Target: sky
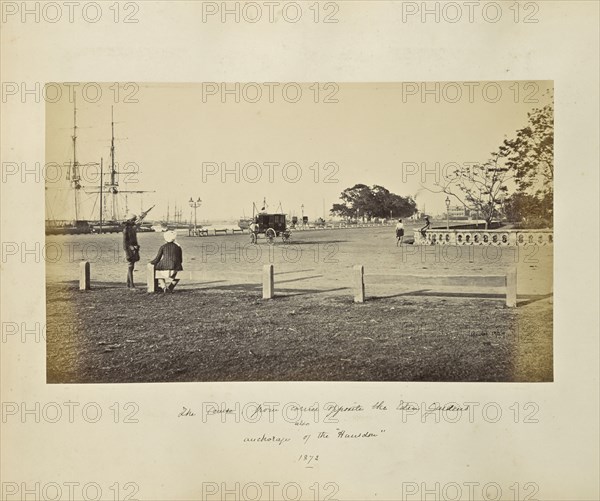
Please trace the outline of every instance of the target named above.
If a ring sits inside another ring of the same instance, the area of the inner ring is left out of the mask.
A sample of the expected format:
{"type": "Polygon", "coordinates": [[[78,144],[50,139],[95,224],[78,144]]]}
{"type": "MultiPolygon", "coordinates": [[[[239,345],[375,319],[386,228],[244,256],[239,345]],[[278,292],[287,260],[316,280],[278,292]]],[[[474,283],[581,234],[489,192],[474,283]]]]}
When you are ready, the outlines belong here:
{"type": "MultiPolygon", "coordinates": [[[[415,196],[418,208],[432,214],[443,213],[445,196],[428,192],[423,186],[432,188],[436,172],[449,163],[484,162],[503,140],[527,124],[527,113],[548,103],[552,82],[474,82],[291,84],[250,83],[138,84],[95,84],[75,87],[78,125],[77,154],[80,163],[99,163],[102,157],[105,173],[110,162],[111,107],[115,115],[115,160],[121,172],[119,189],[152,192],[119,197],[119,212],[137,212],[156,204],[148,219],[161,219],[177,205],[184,219],[191,219],[190,197],[202,199],[197,220],[231,220],[252,215],[253,202],[260,208],[265,197],[270,211],[280,208],[290,215],[308,215],[311,220],[328,214],[332,204],[339,202],[340,192],[356,184],[381,185],[400,196],[415,196]]],[[[56,89],[48,89],[55,102],[46,102],[46,163],[63,164],[72,160],[73,94],[64,86],[59,99],[56,89]]],[[[46,178],[47,218],[73,219],[73,196],[65,179],[46,178]]],[[[99,168],[95,166],[84,169],[80,218],[98,219],[98,192],[99,168]]]]}

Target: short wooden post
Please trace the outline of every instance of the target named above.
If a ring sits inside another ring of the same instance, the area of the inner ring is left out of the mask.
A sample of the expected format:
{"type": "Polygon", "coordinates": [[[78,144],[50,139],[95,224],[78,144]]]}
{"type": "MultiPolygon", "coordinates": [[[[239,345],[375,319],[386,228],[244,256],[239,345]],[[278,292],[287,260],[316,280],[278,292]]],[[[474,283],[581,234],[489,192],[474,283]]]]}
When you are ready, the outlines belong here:
{"type": "Polygon", "coordinates": [[[354,269],[354,303],[363,303],[365,300],[364,272],[364,265],[356,265],[352,268],[354,269]]]}
{"type": "Polygon", "coordinates": [[[147,291],[148,293],[152,293],[156,292],[158,284],[157,285],[157,280],[155,277],[155,265],[151,263],[147,263],[147,291]]]}
{"type": "Polygon", "coordinates": [[[517,307],[517,273],[516,269],[512,269],[508,271],[506,278],[506,306],[512,308],[517,307]]]}
{"type": "Polygon", "coordinates": [[[274,264],[263,265],[263,299],[272,299],[274,296],[274,264]]]}
{"type": "Polygon", "coordinates": [[[79,284],[79,290],[90,290],[90,263],[87,261],[83,261],[80,263],[79,284]]]}

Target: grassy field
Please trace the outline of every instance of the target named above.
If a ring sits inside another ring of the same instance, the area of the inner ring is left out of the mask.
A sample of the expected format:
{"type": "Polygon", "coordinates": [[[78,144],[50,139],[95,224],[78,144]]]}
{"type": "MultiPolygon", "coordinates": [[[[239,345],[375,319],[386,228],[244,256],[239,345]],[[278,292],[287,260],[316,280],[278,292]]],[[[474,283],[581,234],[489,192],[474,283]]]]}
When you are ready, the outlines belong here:
{"type": "MultiPolygon", "coordinates": [[[[553,381],[552,346],[551,248],[531,249],[515,258],[515,251],[508,249],[493,260],[478,248],[474,256],[438,255],[410,246],[396,247],[391,227],[294,233],[294,246],[259,244],[260,257],[245,250],[247,236],[179,239],[185,253],[181,286],[171,295],[145,293],[143,271],[137,272],[140,289],[134,292],[123,287],[125,266],[117,255],[92,262],[92,291],[77,291],[77,259],[48,264],[47,307],[47,375],[49,383],[88,383],[203,381],[553,381]],[[377,285],[377,275],[403,273],[436,275],[501,274],[514,266],[519,272],[519,308],[507,309],[498,291],[412,287],[405,284],[377,285]],[[359,305],[352,302],[352,265],[366,265],[368,302],[359,305]],[[261,300],[261,266],[271,261],[276,266],[276,299],[261,300]],[[234,250],[238,241],[242,250],[234,250]]],[[[141,270],[160,243],[159,234],[143,234],[140,239],[143,251],[141,270]]],[[[81,236],[110,255],[119,235],[81,236]]]]}

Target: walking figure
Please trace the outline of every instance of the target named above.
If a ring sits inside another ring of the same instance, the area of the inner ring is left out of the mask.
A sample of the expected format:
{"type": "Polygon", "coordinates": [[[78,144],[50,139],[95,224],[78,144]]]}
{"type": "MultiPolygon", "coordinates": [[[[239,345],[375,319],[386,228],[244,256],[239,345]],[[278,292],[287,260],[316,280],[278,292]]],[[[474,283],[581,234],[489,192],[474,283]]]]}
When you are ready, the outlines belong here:
{"type": "Polygon", "coordinates": [[[256,245],[258,236],[259,230],[259,225],[257,221],[257,219],[250,224],[249,229],[251,237],[251,243],[256,245]]]}
{"type": "Polygon", "coordinates": [[[403,219],[399,219],[395,229],[396,231],[397,247],[400,243],[401,246],[403,242],[404,232],[404,226],[402,220],[403,219]]]}

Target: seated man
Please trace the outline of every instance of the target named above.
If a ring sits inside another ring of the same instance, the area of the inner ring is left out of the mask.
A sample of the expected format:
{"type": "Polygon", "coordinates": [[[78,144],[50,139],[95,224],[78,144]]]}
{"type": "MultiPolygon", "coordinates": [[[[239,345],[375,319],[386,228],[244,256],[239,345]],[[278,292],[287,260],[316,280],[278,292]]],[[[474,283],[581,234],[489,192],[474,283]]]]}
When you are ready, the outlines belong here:
{"type": "Polygon", "coordinates": [[[155,267],[155,275],[158,280],[159,286],[165,294],[167,292],[172,292],[179,281],[176,277],[178,272],[183,270],[182,264],[183,260],[181,247],[175,242],[176,236],[176,231],[168,231],[163,234],[166,243],[161,246],[156,257],[151,262],[155,267]]]}

